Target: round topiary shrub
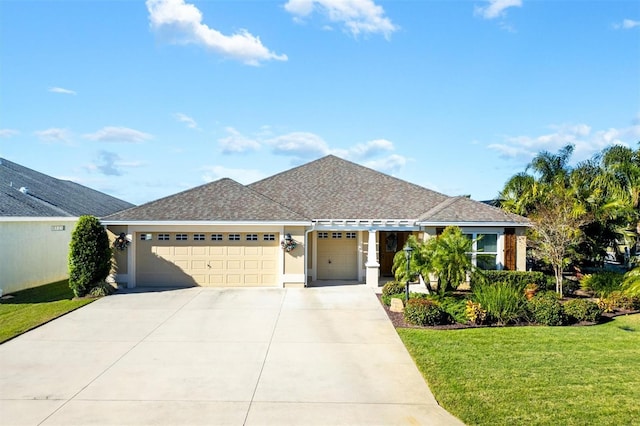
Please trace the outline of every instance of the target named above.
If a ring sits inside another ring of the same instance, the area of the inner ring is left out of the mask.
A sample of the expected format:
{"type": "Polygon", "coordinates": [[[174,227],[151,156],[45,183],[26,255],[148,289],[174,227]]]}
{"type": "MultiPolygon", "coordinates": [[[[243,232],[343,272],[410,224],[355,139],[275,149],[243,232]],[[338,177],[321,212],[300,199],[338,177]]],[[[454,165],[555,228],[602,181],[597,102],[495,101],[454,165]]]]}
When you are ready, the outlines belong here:
{"type": "Polygon", "coordinates": [[[570,322],[578,322],[582,321],[597,322],[601,319],[602,311],[598,305],[598,304],[592,301],[584,299],[574,299],[567,302],[563,305],[564,312],[570,322]]]}
{"type": "Polygon", "coordinates": [[[107,234],[105,229],[97,218],[93,216],[81,216],[78,221],[72,233],[69,256],[69,285],[76,297],[81,297],[90,293],[92,289],[104,281],[110,272],[112,264],[111,259],[112,254],[107,234]]]}
{"type": "Polygon", "coordinates": [[[445,324],[448,316],[444,310],[439,305],[436,301],[426,298],[410,298],[406,305],[404,312],[404,320],[411,324],[421,326],[445,324]]]}
{"type": "Polygon", "coordinates": [[[554,326],[558,326],[565,323],[565,318],[562,305],[557,294],[554,292],[549,291],[545,292],[539,293],[528,302],[528,308],[531,314],[531,319],[536,323],[543,325],[554,326]]]}
{"type": "Polygon", "coordinates": [[[392,297],[396,297],[400,298],[404,301],[406,298],[406,290],[405,285],[399,282],[395,281],[389,281],[384,285],[382,289],[381,300],[386,306],[390,305],[392,297]]]}

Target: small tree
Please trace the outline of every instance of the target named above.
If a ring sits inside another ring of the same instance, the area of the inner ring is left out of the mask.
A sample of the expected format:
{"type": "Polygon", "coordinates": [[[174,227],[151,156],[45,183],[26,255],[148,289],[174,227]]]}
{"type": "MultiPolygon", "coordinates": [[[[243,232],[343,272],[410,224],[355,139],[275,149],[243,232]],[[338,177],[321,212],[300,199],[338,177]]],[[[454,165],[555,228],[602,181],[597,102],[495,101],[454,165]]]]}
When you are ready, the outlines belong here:
{"type": "Polygon", "coordinates": [[[85,296],[94,287],[106,278],[110,272],[111,266],[112,253],[106,231],[97,218],[93,216],[81,216],[72,234],[69,256],[69,285],[76,297],[85,296]]]}
{"type": "Polygon", "coordinates": [[[529,217],[532,221],[533,225],[529,235],[529,239],[534,256],[547,263],[553,268],[556,281],[556,291],[562,296],[563,290],[563,276],[564,268],[570,263],[572,250],[583,240],[583,233],[581,227],[589,222],[588,215],[583,206],[581,206],[571,191],[558,185],[553,185],[545,195],[545,199],[539,203],[534,214],[529,217]]]}
{"type": "Polygon", "coordinates": [[[394,257],[394,263],[393,270],[397,281],[403,281],[418,274],[423,276],[430,290],[428,275],[432,273],[437,275],[439,282],[439,290],[441,294],[458,287],[461,283],[465,282],[468,274],[472,272],[473,268],[469,254],[472,248],[472,240],[466,237],[458,227],[453,226],[445,228],[441,235],[423,242],[418,241],[413,235],[408,238],[407,243],[413,250],[411,262],[411,270],[407,275],[405,255],[401,249],[394,257]]]}

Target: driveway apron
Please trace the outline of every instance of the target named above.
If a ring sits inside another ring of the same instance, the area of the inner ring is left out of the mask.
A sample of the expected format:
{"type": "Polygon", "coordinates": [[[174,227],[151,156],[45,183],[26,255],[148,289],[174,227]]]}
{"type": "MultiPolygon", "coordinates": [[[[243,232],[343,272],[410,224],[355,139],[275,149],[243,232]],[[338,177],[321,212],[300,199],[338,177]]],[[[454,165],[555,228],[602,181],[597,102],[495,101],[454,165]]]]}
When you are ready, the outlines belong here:
{"type": "Polygon", "coordinates": [[[299,289],[270,289],[192,288],[164,291],[139,289],[121,292],[97,301],[8,342],[0,346],[0,425],[407,425],[452,425],[463,424],[438,405],[372,291],[363,285],[299,289]]]}

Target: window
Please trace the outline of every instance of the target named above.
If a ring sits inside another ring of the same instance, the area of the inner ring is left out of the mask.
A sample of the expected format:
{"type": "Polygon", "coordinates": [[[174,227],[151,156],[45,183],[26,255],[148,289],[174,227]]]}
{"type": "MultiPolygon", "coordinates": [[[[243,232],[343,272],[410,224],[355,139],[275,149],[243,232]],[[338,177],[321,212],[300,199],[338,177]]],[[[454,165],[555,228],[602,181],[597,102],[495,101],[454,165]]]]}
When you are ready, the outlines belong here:
{"type": "Polygon", "coordinates": [[[358,238],[356,236],[356,232],[346,232],[346,238],[349,239],[354,239],[358,238]]]}
{"type": "Polygon", "coordinates": [[[188,238],[187,234],[176,234],[176,240],[179,241],[184,241],[188,240],[188,238]]]}
{"type": "Polygon", "coordinates": [[[223,239],[223,235],[221,234],[212,234],[211,236],[211,240],[214,241],[222,241],[223,239]]]}
{"type": "Polygon", "coordinates": [[[169,234],[165,234],[167,233],[163,234],[158,234],[158,240],[163,241],[168,241],[170,238],[169,234]]]}
{"type": "Polygon", "coordinates": [[[341,239],[342,237],[342,232],[332,232],[332,238],[335,239],[341,239]]]}
{"type": "Polygon", "coordinates": [[[328,239],[328,232],[318,232],[318,239],[328,239]]]}
{"type": "Polygon", "coordinates": [[[204,241],[205,239],[205,234],[194,234],[193,239],[196,241],[204,241]]]}
{"type": "Polygon", "coordinates": [[[498,238],[497,234],[475,234],[465,234],[468,238],[473,240],[472,248],[472,252],[469,254],[472,260],[472,264],[480,269],[487,270],[493,270],[497,269],[497,264],[498,238]]]}
{"type": "Polygon", "coordinates": [[[275,241],[275,234],[264,234],[263,237],[263,241],[275,241]]]}
{"type": "Polygon", "coordinates": [[[143,241],[147,241],[152,240],[152,234],[141,234],[140,236],[140,240],[143,241]]]}
{"type": "Polygon", "coordinates": [[[257,241],[258,239],[258,235],[256,234],[246,234],[246,241],[257,241]]]}
{"type": "Polygon", "coordinates": [[[228,238],[230,242],[231,241],[240,241],[240,234],[229,234],[228,238]]]}

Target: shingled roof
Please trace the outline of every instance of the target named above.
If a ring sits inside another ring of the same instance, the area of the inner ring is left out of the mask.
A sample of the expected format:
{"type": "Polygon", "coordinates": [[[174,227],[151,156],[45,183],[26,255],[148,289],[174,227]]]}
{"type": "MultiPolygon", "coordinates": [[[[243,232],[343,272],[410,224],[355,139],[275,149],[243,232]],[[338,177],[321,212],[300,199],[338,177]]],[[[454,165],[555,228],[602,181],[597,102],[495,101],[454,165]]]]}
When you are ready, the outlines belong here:
{"type": "Polygon", "coordinates": [[[431,208],[450,198],[445,195],[382,173],[337,157],[331,155],[251,184],[251,188],[288,207],[308,217],[315,219],[416,219],[431,208]]]}
{"type": "Polygon", "coordinates": [[[84,215],[104,216],[133,206],[133,204],[70,181],[55,178],[4,159],[0,157],[0,216],[11,217],[76,217],[84,215]]]}
{"type": "Polygon", "coordinates": [[[272,221],[309,222],[309,219],[249,188],[231,179],[225,178],[123,211],[104,218],[104,221],[272,221]]]}
{"type": "Polygon", "coordinates": [[[419,223],[460,223],[471,222],[475,223],[482,222],[490,222],[499,223],[512,222],[524,225],[528,223],[527,219],[521,216],[509,213],[499,208],[488,205],[484,203],[472,200],[466,197],[452,197],[424,213],[418,220],[419,223]]]}

